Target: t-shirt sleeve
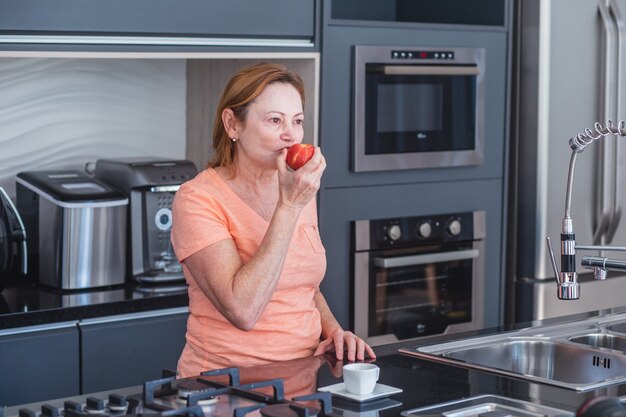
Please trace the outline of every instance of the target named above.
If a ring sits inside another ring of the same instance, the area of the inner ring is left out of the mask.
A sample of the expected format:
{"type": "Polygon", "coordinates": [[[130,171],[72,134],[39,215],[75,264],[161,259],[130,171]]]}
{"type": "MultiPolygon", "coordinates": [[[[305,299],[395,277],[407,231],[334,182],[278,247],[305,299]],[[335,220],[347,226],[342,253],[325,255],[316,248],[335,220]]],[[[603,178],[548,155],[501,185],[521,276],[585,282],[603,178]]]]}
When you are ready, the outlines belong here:
{"type": "Polygon", "coordinates": [[[173,221],[171,232],[171,238],[174,250],[179,261],[182,261],[196,252],[221,240],[232,239],[228,225],[228,221],[224,209],[217,198],[208,194],[201,189],[190,184],[184,184],[176,193],[172,206],[173,221]]]}

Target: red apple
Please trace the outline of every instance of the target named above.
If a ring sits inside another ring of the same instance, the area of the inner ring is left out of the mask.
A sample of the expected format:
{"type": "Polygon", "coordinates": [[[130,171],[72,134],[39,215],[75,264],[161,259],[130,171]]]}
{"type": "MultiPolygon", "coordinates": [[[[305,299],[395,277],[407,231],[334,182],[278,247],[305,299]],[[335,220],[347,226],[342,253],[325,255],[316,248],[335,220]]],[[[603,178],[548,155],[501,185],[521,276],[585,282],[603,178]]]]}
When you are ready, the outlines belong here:
{"type": "Polygon", "coordinates": [[[303,166],[313,155],[315,150],[314,146],[310,144],[301,144],[292,145],[288,150],[287,159],[286,161],[289,167],[296,170],[303,166]]]}

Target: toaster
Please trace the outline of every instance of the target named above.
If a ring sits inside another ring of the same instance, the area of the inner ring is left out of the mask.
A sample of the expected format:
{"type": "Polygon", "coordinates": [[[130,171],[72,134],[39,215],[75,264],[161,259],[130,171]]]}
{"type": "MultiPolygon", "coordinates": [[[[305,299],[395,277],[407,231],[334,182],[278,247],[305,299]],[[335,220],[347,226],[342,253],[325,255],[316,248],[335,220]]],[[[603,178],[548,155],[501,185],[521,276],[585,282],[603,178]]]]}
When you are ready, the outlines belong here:
{"type": "Polygon", "coordinates": [[[127,276],[141,283],[154,283],[175,281],[184,279],[182,268],[175,255],[170,238],[172,222],[172,204],[175,193],[184,182],[196,176],[198,170],[192,161],[180,160],[149,158],[119,158],[117,159],[98,159],[95,164],[94,174],[96,178],[113,186],[129,198],[129,226],[127,234],[128,250],[127,276]]]}
{"type": "Polygon", "coordinates": [[[121,284],[125,282],[126,244],[125,236],[128,200],[122,193],[78,170],[22,171],[16,176],[16,192],[17,208],[22,216],[26,231],[29,278],[44,285],[66,290],[76,290],[121,284]]]}

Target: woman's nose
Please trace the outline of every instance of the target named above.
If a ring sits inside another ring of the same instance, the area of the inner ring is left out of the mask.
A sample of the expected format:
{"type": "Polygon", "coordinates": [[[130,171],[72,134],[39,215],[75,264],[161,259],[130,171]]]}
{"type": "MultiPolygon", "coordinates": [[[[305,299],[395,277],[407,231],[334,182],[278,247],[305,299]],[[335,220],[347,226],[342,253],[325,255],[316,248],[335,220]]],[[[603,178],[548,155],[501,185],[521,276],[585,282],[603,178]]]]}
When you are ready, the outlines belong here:
{"type": "Polygon", "coordinates": [[[280,136],[283,141],[293,142],[296,138],[295,130],[293,126],[286,124],[283,128],[280,136]]]}

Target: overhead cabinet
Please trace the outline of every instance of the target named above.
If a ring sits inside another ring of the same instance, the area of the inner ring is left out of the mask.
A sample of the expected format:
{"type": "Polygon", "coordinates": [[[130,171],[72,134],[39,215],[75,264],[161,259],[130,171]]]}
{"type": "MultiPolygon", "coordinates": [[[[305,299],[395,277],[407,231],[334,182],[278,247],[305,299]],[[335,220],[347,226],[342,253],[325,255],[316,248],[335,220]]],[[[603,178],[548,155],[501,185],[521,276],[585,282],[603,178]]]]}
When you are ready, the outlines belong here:
{"type": "Polygon", "coordinates": [[[215,1],[193,0],[112,0],[103,2],[98,0],[4,0],[0,6],[0,33],[1,37],[33,35],[48,36],[68,35],[75,36],[140,36],[145,37],[164,36],[215,37],[268,37],[272,38],[313,39],[314,30],[315,0],[229,0],[215,1]]]}

